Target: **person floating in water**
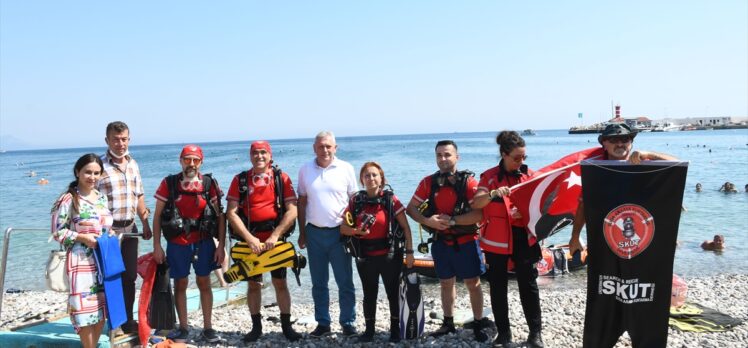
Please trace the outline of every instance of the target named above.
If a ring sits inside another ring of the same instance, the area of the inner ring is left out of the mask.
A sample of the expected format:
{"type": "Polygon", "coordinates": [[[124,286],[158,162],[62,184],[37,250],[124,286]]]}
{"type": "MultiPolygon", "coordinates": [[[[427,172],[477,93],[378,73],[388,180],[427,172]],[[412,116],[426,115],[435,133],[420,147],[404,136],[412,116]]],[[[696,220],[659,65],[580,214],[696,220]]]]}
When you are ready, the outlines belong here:
{"type": "Polygon", "coordinates": [[[724,236],[722,235],[715,235],[712,241],[704,241],[701,245],[702,249],[709,251],[720,251],[724,250],[725,247],[724,242],[724,236]]]}
{"type": "Polygon", "coordinates": [[[697,183],[696,186],[695,191],[697,192],[701,192],[702,190],[702,185],[701,183],[697,183]]]}
{"type": "Polygon", "coordinates": [[[719,190],[720,192],[731,193],[737,193],[737,191],[734,184],[728,181],[729,182],[726,182],[721,186],[719,190]]]}
{"type": "Polygon", "coordinates": [[[39,185],[46,185],[50,182],[47,179],[43,178],[42,178],[37,181],[38,186],[39,185]]]}

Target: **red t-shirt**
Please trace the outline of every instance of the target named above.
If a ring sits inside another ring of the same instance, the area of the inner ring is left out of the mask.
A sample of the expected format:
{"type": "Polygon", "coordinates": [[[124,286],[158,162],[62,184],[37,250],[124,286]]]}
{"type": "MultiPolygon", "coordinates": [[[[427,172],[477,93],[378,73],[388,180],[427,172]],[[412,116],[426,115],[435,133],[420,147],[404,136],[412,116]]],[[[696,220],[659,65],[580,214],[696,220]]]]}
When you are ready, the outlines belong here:
{"type": "MultiPolygon", "coordinates": [[[[277,213],[275,207],[275,186],[272,169],[268,169],[267,172],[261,175],[257,175],[250,169],[247,173],[247,190],[245,202],[240,202],[239,183],[239,175],[236,175],[231,182],[227,197],[227,201],[234,201],[239,202],[239,208],[250,221],[258,222],[277,219],[277,213]]],[[[297,203],[297,197],[290,179],[286,173],[282,171],[281,176],[284,186],[284,203],[297,203]]],[[[272,231],[256,231],[256,237],[263,241],[268,237],[272,231]]]]}
{"type": "MultiPolygon", "coordinates": [[[[435,214],[444,214],[452,216],[454,207],[457,201],[457,195],[453,187],[445,185],[439,188],[439,191],[433,196],[436,203],[436,210],[435,214]]],[[[432,181],[432,174],[421,180],[412,198],[420,204],[430,197],[432,181]]],[[[478,181],[473,177],[469,177],[466,187],[466,198],[471,204],[478,188],[478,181]]],[[[462,244],[471,240],[477,240],[478,234],[459,236],[457,239],[458,244],[462,244]]],[[[453,243],[445,241],[450,245],[453,243]]]]}
{"type": "MultiPolygon", "coordinates": [[[[358,237],[363,240],[370,240],[387,238],[388,227],[387,224],[387,215],[383,204],[364,204],[361,214],[370,214],[375,216],[375,222],[369,229],[369,234],[364,236],[358,237]]],[[[392,197],[393,202],[394,214],[393,218],[404,211],[406,209],[394,194],[392,197]]],[[[366,252],[366,256],[372,256],[383,255],[387,253],[388,249],[381,249],[372,251],[366,252]]],[[[343,213],[344,220],[345,222],[345,214],[351,211],[353,202],[350,202],[343,213]]],[[[353,216],[357,228],[361,221],[361,216],[353,216]]],[[[384,192],[380,193],[380,197],[384,195],[384,192]]]]}
{"type": "MultiPolygon", "coordinates": [[[[183,219],[198,219],[201,217],[206,205],[206,200],[202,197],[203,187],[203,176],[198,173],[198,180],[185,183],[182,182],[182,174],[178,174],[176,186],[177,184],[178,192],[174,202],[180,214],[183,219]],[[183,192],[197,194],[179,194],[183,192]]],[[[176,244],[187,245],[200,241],[202,238],[201,233],[191,233],[199,231],[190,231],[189,236],[185,234],[181,234],[177,237],[169,241],[176,244]]],[[[219,201],[223,194],[219,186],[217,181],[213,178],[209,194],[211,204],[217,207],[219,201]]],[[[158,200],[164,202],[168,202],[169,192],[169,187],[165,177],[160,184],[154,196],[158,200]]]]}

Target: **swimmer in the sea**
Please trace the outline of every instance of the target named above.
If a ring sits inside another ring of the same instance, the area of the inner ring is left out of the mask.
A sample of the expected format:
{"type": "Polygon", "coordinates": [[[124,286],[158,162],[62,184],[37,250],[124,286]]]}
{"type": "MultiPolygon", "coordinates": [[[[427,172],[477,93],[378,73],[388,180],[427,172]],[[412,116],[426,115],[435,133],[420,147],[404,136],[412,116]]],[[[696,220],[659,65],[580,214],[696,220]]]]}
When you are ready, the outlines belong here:
{"type": "Polygon", "coordinates": [[[712,241],[704,241],[701,246],[703,250],[714,251],[719,251],[724,250],[725,246],[724,241],[724,236],[722,235],[715,235],[712,241]]]}

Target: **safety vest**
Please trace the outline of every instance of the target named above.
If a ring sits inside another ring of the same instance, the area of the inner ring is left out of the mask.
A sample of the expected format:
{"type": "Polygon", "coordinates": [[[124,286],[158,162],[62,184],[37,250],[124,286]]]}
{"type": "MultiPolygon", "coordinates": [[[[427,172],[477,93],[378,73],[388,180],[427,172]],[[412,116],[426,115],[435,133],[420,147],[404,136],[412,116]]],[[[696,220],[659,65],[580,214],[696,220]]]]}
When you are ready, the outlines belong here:
{"type": "Polygon", "coordinates": [[[219,210],[217,211],[210,202],[210,191],[213,181],[212,174],[202,174],[202,179],[203,188],[202,192],[182,192],[178,187],[178,183],[182,174],[176,174],[170,175],[165,178],[169,192],[168,198],[164,208],[161,212],[161,229],[164,236],[167,240],[171,240],[177,237],[181,234],[187,235],[196,230],[205,235],[218,238],[218,217],[222,210],[220,207],[220,199],[218,200],[219,210]],[[206,205],[199,219],[186,219],[181,216],[176,206],[175,201],[179,195],[201,195],[206,202],[206,205]]]}
{"type": "MultiPolygon", "coordinates": [[[[453,184],[448,180],[448,177],[438,171],[431,176],[431,182],[429,198],[422,203],[419,209],[424,217],[432,217],[437,211],[436,195],[443,185],[453,189],[457,198],[452,210],[452,216],[462,215],[471,211],[470,204],[467,198],[467,186],[468,182],[475,174],[468,170],[454,172],[457,181],[453,184]]],[[[432,234],[441,234],[443,238],[455,239],[456,236],[460,236],[474,234],[478,232],[478,225],[461,225],[453,226],[445,231],[437,231],[424,224],[420,224],[423,229],[432,234]]]]}
{"type": "Polygon", "coordinates": [[[356,226],[361,221],[357,221],[359,215],[364,209],[364,205],[381,205],[385,212],[385,216],[387,227],[387,236],[379,239],[362,239],[352,236],[341,236],[341,240],[344,244],[347,253],[358,259],[365,258],[367,252],[389,249],[390,257],[393,252],[402,252],[405,247],[405,237],[402,229],[395,216],[395,211],[393,198],[394,194],[393,190],[386,184],[387,188],[382,191],[382,195],[374,198],[369,198],[366,190],[362,190],[354,194],[349,201],[349,209],[343,222],[352,227],[356,226]]]}
{"type": "MultiPolygon", "coordinates": [[[[513,204],[508,197],[495,197],[483,209],[484,220],[482,224],[481,231],[480,246],[484,251],[496,254],[511,254],[513,249],[512,230],[513,221],[519,228],[519,222],[512,220],[510,210],[513,204]]],[[[506,186],[510,187],[526,180],[532,175],[532,171],[528,169],[526,165],[522,165],[517,173],[508,173],[503,169],[503,165],[501,162],[499,165],[488,170],[481,174],[481,181],[484,181],[484,177],[488,178],[488,187],[486,187],[489,191],[501,187],[506,186]]],[[[533,245],[538,241],[528,233],[528,244],[533,245]]]]}

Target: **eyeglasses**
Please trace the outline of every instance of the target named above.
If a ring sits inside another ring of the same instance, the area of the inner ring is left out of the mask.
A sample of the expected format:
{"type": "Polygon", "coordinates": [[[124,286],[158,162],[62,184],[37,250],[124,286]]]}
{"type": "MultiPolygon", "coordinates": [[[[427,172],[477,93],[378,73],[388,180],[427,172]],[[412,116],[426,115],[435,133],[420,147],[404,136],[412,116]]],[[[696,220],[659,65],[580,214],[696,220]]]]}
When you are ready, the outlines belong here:
{"type": "Polygon", "coordinates": [[[633,138],[631,137],[625,136],[627,137],[609,137],[604,139],[604,141],[607,141],[614,144],[624,144],[629,143],[633,141],[633,138]]]}
{"type": "Polygon", "coordinates": [[[200,164],[202,160],[198,158],[184,157],[186,158],[181,158],[182,163],[187,164],[185,165],[196,164],[200,164]]]}
{"type": "Polygon", "coordinates": [[[507,155],[509,154],[505,154],[508,158],[510,158],[515,162],[519,162],[527,159],[528,157],[525,153],[525,155],[510,157],[507,155]]]}

